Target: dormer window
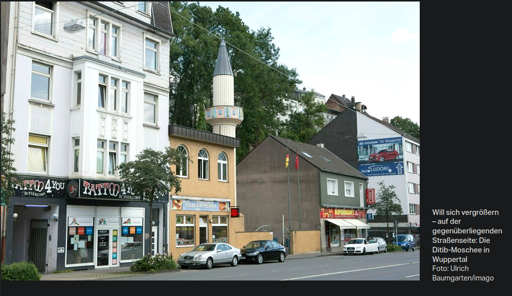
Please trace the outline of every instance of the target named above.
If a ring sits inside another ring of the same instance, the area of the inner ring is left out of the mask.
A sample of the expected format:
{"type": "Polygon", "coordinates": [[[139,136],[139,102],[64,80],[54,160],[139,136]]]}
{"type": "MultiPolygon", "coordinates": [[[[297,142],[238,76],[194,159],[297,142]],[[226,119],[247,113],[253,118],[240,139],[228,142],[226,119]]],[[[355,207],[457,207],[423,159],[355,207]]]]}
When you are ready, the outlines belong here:
{"type": "Polygon", "coordinates": [[[142,13],[150,15],[150,2],[142,1],[138,2],[137,3],[137,11],[141,12],[142,13]]]}

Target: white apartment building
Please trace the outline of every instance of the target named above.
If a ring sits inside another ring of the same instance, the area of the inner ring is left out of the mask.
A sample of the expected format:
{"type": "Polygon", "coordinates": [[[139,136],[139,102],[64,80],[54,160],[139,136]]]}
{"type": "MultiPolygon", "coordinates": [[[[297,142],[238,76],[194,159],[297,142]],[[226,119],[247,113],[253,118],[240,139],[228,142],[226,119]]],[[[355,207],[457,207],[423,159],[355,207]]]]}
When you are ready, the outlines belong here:
{"type": "Polygon", "coordinates": [[[166,200],[156,204],[152,221],[148,221],[150,207],[139,196],[135,196],[124,186],[115,168],[121,163],[133,160],[145,148],[164,151],[168,145],[169,48],[174,36],[168,2],[138,2],[118,1],[76,2],[10,2],[9,34],[4,109],[15,121],[13,136],[15,142],[11,147],[20,178],[7,211],[6,262],[33,261],[41,272],[69,269],[93,269],[131,264],[146,253],[151,243],[156,253],[166,251],[166,200]],[[150,243],[147,237],[150,230],[154,232],[154,240],[150,243]]]}

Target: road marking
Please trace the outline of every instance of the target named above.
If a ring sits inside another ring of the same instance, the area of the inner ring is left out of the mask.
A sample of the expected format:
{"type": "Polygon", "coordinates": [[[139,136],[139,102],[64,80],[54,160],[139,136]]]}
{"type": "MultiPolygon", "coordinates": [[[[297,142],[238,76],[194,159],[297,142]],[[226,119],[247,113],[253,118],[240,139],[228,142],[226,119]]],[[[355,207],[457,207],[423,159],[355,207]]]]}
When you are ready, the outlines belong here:
{"type": "Polygon", "coordinates": [[[410,264],[414,264],[417,262],[413,262],[411,263],[407,263],[390,265],[375,267],[359,269],[344,271],[329,273],[314,275],[299,277],[286,279],[282,279],[283,281],[290,280],[298,280],[308,278],[320,277],[324,276],[340,274],[356,272],[371,270],[386,268],[400,266],[402,266],[410,264]]]}
{"type": "Polygon", "coordinates": [[[415,274],[417,275],[411,275],[404,277],[407,278],[408,278],[420,276],[420,274],[415,274]]]}

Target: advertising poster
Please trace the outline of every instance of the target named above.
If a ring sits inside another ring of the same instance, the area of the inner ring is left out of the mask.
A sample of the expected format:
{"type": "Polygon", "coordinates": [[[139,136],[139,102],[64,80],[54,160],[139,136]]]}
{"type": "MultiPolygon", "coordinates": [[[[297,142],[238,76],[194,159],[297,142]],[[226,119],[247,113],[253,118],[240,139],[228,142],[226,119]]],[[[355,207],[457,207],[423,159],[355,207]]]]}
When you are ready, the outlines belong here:
{"type": "Polygon", "coordinates": [[[404,173],[402,141],[402,137],[397,137],[393,138],[375,139],[370,140],[358,141],[358,155],[359,171],[367,176],[399,175],[405,174],[404,173]]]}

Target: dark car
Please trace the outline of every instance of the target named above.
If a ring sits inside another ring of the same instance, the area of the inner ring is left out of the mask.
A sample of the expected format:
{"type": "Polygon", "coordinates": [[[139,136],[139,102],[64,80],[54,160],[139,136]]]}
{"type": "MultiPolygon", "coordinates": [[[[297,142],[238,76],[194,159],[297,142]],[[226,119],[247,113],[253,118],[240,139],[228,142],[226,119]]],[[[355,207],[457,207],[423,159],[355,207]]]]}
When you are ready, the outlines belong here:
{"type": "Polygon", "coordinates": [[[399,153],[394,149],[384,149],[382,150],[381,150],[376,153],[370,155],[369,157],[369,161],[377,161],[382,162],[386,160],[398,160],[399,158],[399,153]]]}
{"type": "Polygon", "coordinates": [[[277,260],[280,262],[284,262],[286,257],[286,251],[285,247],[275,241],[271,240],[255,240],[257,241],[252,241],[245,245],[241,250],[241,256],[242,262],[256,262],[259,264],[269,260],[277,260]]]}
{"type": "Polygon", "coordinates": [[[414,236],[410,234],[399,234],[393,239],[392,244],[400,246],[403,250],[408,251],[410,250],[415,251],[416,245],[414,238],[414,236]]]}

